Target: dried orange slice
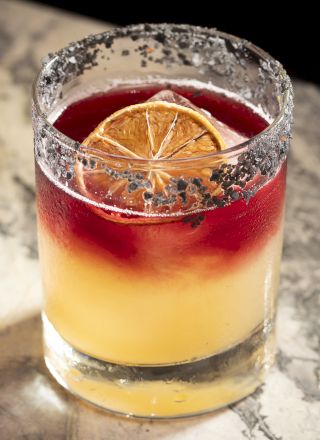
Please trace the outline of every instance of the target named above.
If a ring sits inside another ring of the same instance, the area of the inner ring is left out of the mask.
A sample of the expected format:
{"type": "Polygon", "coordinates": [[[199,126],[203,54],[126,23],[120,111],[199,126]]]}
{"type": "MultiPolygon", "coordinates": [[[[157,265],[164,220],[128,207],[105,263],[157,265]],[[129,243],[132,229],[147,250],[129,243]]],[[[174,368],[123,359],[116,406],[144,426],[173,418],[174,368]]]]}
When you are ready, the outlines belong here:
{"type": "MultiPolygon", "coordinates": [[[[223,150],[226,146],[219,132],[205,116],[196,110],[179,104],[162,101],[147,101],[147,102],[126,107],[116,112],[101,122],[82,144],[97,151],[133,159],[148,159],[152,161],[204,156],[210,153],[223,150]]],[[[121,170],[109,173],[104,166],[98,166],[93,170],[83,167],[80,161],[76,169],[78,184],[82,193],[95,201],[106,203],[110,202],[119,207],[145,212],[145,200],[142,194],[149,191],[145,180],[151,181],[152,190],[161,193],[172,178],[177,177],[164,171],[156,170],[146,171],[147,177],[143,174],[135,173],[137,179],[127,171],[126,178],[121,170]],[[121,202],[125,193],[125,207],[121,202]]]]}
{"type": "Polygon", "coordinates": [[[224,149],[225,145],[221,135],[205,116],[190,108],[180,105],[163,101],[154,101],[134,105],[123,108],[101,122],[98,126],[85,140],[83,144],[108,153],[137,158],[150,159],[169,159],[203,155],[224,149]]]}

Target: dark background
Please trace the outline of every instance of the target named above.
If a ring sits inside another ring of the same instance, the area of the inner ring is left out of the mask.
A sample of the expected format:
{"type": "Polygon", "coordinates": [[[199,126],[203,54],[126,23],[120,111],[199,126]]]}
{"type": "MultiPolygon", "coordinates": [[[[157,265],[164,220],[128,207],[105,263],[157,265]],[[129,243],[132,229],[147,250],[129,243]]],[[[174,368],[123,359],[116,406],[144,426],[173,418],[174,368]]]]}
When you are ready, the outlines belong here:
{"type": "Polygon", "coordinates": [[[283,64],[291,76],[315,82],[320,84],[320,53],[318,45],[320,38],[319,34],[320,24],[318,18],[317,8],[307,1],[293,2],[286,4],[281,0],[274,2],[257,0],[253,3],[240,0],[235,3],[230,1],[220,0],[215,0],[208,2],[204,0],[187,0],[183,2],[160,0],[151,0],[147,2],[118,0],[89,0],[85,1],[51,0],[43,1],[41,0],[37,2],[47,4],[119,25],[144,22],[166,22],[185,23],[215,27],[221,30],[249,40],[266,50],[283,64]]]}

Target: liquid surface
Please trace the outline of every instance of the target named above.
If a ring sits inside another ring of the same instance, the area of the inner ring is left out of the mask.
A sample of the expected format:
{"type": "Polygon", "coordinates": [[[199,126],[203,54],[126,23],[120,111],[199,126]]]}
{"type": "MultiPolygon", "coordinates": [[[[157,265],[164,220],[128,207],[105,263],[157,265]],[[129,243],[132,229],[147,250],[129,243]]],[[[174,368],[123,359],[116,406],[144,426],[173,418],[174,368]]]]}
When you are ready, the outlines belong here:
{"type": "MultiPolygon", "coordinates": [[[[56,121],[54,125],[60,131],[74,140],[81,142],[93,131],[98,124],[107,117],[123,107],[144,102],[160,91],[169,88],[165,85],[149,85],[144,87],[112,89],[103,94],[97,94],[76,102],[67,107],[56,121]]],[[[188,99],[195,105],[210,112],[215,118],[224,123],[237,132],[249,138],[257,134],[266,128],[268,124],[262,117],[243,104],[223,95],[211,91],[188,88],[170,85],[170,89],[188,99]]]]}

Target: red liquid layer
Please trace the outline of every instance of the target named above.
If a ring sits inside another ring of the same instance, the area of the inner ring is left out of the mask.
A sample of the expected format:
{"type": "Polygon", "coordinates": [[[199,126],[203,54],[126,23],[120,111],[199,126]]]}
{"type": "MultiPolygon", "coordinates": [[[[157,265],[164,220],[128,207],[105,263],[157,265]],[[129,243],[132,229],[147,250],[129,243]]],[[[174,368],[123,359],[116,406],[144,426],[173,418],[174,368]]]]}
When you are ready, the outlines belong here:
{"type": "MultiPolygon", "coordinates": [[[[90,205],[69,195],[58,188],[37,168],[38,202],[41,221],[50,229],[56,239],[68,247],[77,245],[91,248],[96,253],[111,258],[129,270],[156,269],[161,261],[169,265],[180,265],[182,259],[187,262],[189,257],[217,254],[220,262],[205,269],[221,271],[222,266],[234,264],[265,243],[269,237],[277,231],[283,209],[285,181],[285,167],[284,165],[275,178],[262,188],[248,204],[243,200],[236,201],[229,206],[205,212],[200,225],[193,229],[190,223],[182,220],[152,224],[139,224],[124,224],[108,221],[96,214],[90,205]]],[[[146,88],[112,90],[102,95],[96,95],[73,104],[64,111],[55,124],[56,128],[77,141],[81,141],[108,115],[125,106],[145,101],[164,87],[154,86],[146,88]]],[[[268,124],[259,116],[242,104],[231,99],[208,91],[201,92],[172,86],[175,91],[189,99],[196,105],[209,111],[217,118],[242,134],[249,137],[258,133],[268,124]]]]}
{"type": "Polygon", "coordinates": [[[87,247],[91,247],[95,254],[100,253],[117,260],[118,264],[124,265],[133,270],[157,268],[160,260],[169,264],[179,264],[183,258],[185,262],[189,256],[220,254],[220,264],[207,269],[221,271],[223,262],[234,265],[238,256],[242,260],[246,253],[251,254],[255,249],[260,247],[277,231],[283,208],[285,180],[285,166],[281,170],[275,178],[261,189],[247,206],[245,200],[240,200],[227,207],[205,212],[204,217],[199,226],[192,228],[190,223],[183,220],[157,224],[124,224],[108,221],[96,214],[94,210],[85,203],[60,190],[37,168],[38,202],[40,218],[51,231],[55,238],[67,247],[75,245],[74,240],[87,247]]]}

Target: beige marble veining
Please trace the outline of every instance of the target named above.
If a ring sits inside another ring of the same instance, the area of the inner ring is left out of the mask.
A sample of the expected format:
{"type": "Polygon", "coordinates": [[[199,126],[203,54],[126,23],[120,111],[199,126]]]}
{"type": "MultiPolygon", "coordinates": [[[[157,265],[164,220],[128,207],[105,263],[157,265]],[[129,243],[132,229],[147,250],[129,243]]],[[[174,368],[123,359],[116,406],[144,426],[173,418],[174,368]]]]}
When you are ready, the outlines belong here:
{"type": "Polygon", "coordinates": [[[30,104],[31,84],[43,56],[85,35],[107,29],[107,24],[65,13],[31,3],[0,0],[0,440],[27,439],[162,440],[252,440],[320,440],[320,365],[319,361],[320,343],[319,325],[320,247],[319,221],[320,215],[320,88],[314,85],[296,81],[295,136],[290,155],[288,183],[286,227],[278,324],[279,359],[263,386],[253,395],[235,405],[211,415],[185,420],[166,422],[140,422],[114,417],[81,402],[63,391],[50,377],[42,361],[40,312],[41,304],[41,290],[36,247],[32,137],[30,118],[30,104]]]}

